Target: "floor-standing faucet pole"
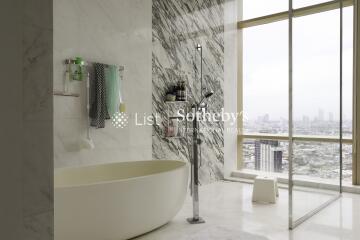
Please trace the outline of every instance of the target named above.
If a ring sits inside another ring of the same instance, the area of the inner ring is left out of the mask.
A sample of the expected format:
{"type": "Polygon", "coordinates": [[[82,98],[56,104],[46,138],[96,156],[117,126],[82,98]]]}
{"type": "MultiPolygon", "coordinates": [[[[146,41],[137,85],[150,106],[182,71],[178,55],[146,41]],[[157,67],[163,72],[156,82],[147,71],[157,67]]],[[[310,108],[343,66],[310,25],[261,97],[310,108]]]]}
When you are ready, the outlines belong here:
{"type": "Polygon", "coordinates": [[[191,187],[192,185],[193,210],[193,216],[192,218],[188,218],[187,221],[191,224],[197,224],[206,222],[199,216],[199,194],[198,190],[199,186],[199,177],[198,170],[199,166],[198,149],[199,140],[198,137],[198,133],[199,129],[197,116],[198,106],[196,106],[195,109],[195,114],[193,122],[193,158],[191,170],[192,171],[191,175],[192,175],[191,181],[192,179],[191,187]]]}
{"type": "Polygon", "coordinates": [[[199,176],[198,172],[199,168],[199,161],[198,148],[200,143],[200,139],[198,137],[199,130],[198,115],[199,110],[201,109],[201,105],[205,99],[213,95],[213,91],[209,92],[203,96],[202,73],[202,48],[200,44],[196,45],[196,50],[200,52],[200,61],[201,59],[200,68],[200,77],[201,89],[200,102],[193,105],[195,115],[193,121],[193,157],[191,167],[191,188],[193,204],[193,217],[186,220],[191,224],[195,224],[204,223],[206,222],[199,216],[199,176]]]}

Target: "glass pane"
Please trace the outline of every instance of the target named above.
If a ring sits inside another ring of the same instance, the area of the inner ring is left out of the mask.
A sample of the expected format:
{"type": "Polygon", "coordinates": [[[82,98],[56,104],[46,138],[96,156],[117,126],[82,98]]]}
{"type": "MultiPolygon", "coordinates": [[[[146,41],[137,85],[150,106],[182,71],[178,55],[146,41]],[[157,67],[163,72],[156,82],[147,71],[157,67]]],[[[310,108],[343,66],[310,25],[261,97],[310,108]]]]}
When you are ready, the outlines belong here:
{"type": "Polygon", "coordinates": [[[293,163],[293,211],[294,220],[298,219],[308,213],[330,200],[339,193],[339,175],[340,171],[339,158],[339,143],[306,142],[300,141],[302,142],[294,142],[293,149],[294,156],[293,163]]]}
{"type": "Polygon", "coordinates": [[[299,179],[315,180],[319,182],[326,182],[334,184],[337,184],[339,180],[339,143],[308,142],[295,142],[293,147],[294,157],[294,175],[299,179]]]}
{"type": "MultiPolygon", "coordinates": [[[[312,181],[316,180],[319,182],[328,182],[332,184],[337,184],[339,176],[339,165],[338,161],[339,151],[338,144],[331,143],[298,142],[294,144],[294,170],[295,178],[300,178],[302,177],[312,181]]],[[[282,141],[269,141],[249,139],[245,139],[243,142],[243,168],[248,170],[269,171],[268,166],[272,166],[270,171],[287,174],[289,168],[288,161],[288,142],[282,141]],[[265,162],[270,162],[270,165],[265,162]]],[[[343,179],[345,183],[351,183],[352,179],[352,144],[343,144],[343,179]]]]}
{"type": "Polygon", "coordinates": [[[309,6],[318,4],[326,2],[329,2],[329,0],[293,0],[293,8],[295,9],[309,6]]]}
{"type": "Polygon", "coordinates": [[[294,221],[299,219],[309,213],[310,213],[327,202],[333,199],[337,194],[338,196],[338,191],[317,188],[299,185],[301,184],[296,180],[295,181],[293,188],[293,217],[294,221]]]}
{"type": "Polygon", "coordinates": [[[244,133],[262,133],[281,134],[286,135],[288,131],[288,35],[288,21],[279,22],[243,29],[243,99],[244,121],[244,133]]]}
{"type": "Polygon", "coordinates": [[[343,134],[344,138],[352,138],[352,108],[353,86],[353,6],[344,8],[343,13],[344,18],[343,31],[343,134]]]}
{"type": "MultiPolygon", "coordinates": [[[[339,9],[294,19],[294,43],[293,50],[294,66],[294,83],[293,87],[294,99],[293,105],[294,119],[294,135],[306,135],[339,137],[339,109],[340,105],[339,92],[340,88],[339,75],[340,50],[339,9]]],[[[293,174],[292,208],[294,221],[315,210],[339,194],[340,158],[339,151],[340,143],[308,142],[298,141],[293,144],[293,166],[290,170],[293,174]]],[[[351,179],[351,174],[348,170],[351,166],[351,145],[344,145],[344,169],[344,179],[351,179]]],[[[344,115],[347,120],[345,130],[351,134],[351,120],[346,116],[352,116],[351,103],[348,98],[344,98],[344,115]]],[[[347,85],[344,89],[344,96],[348,94],[351,96],[351,83],[348,75],[351,71],[351,67],[347,66],[344,71],[344,81],[347,85]]],[[[351,42],[348,32],[344,38],[347,45],[344,49],[352,49],[351,42]]],[[[351,63],[349,56],[344,55],[344,65],[351,63]]]]}
{"type": "MultiPolygon", "coordinates": [[[[244,166],[242,166],[246,169],[267,172],[272,172],[288,174],[288,143],[284,141],[270,140],[263,140],[245,139],[243,143],[243,152],[244,166]]],[[[287,178],[286,174],[282,177],[287,178]]]]}
{"type": "Polygon", "coordinates": [[[281,12],[289,10],[288,9],[288,0],[243,0],[243,20],[249,19],[281,12]]]}
{"type": "Polygon", "coordinates": [[[350,144],[343,144],[343,179],[344,183],[352,184],[352,145],[350,144]]]}
{"type": "MultiPolygon", "coordinates": [[[[293,67],[294,71],[293,99],[294,125],[294,133],[298,135],[324,135],[339,136],[339,35],[339,10],[335,10],[293,19],[294,20],[294,44],[293,51],[294,63],[293,67]]],[[[345,115],[351,115],[351,113],[345,113],[345,115]]]]}

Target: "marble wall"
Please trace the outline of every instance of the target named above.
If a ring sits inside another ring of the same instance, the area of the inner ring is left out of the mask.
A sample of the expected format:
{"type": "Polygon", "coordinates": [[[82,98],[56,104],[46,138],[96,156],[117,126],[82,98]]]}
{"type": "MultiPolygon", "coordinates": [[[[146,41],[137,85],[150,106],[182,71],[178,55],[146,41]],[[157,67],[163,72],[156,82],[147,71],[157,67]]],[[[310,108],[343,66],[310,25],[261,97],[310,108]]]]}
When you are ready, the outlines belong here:
{"type": "Polygon", "coordinates": [[[23,100],[22,87],[23,83],[22,72],[22,61],[23,57],[22,44],[22,12],[18,11],[22,8],[21,0],[6,0],[1,2],[0,15],[0,29],[2,29],[2,35],[7,37],[0,37],[0,43],[2,47],[0,60],[1,78],[2,86],[0,89],[0,108],[2,109],[1,116],[9,116],[0,118],[0,148],[1,152],[0,183],[1,194],[0,203],[0,239],[7,239],[12,240],[21,239],[23,226],[22,221],[23,200],[22,202],[22,164],[23,160],[21,139],[23,135],[23,100]],[[3,79],[11,79],[11,81],[7,81],[3,79]],[[12,104],[8,104],[10,99],[12,104]]]}
{"type": "Polygon", "coordinates": [[[52,79],[53,73],[53,28],[52,13],[53,3],[49,0],[36,0],[34,1],[24,1],[23,56],[23,105],[24,109],[23,113],[24,123],[23,152],[24,156],[22,169],[23,173],[23,206],[24,226],[23,239],[53,239],[53,97],[52,93],[53,87],[53,83],[52,79]]]}
{"type": "MultiPolygon", "coordinates": [[[[164,139],[164,127],[134,126],[135,114],[154,114],[166,119],[164,110],[169,107],[164,101],[164,95],[167,88],[181,79],[187,80],[189,101],[198,100],[200,96],[200,55],[194,48],[199,42],[203,47],[203,87],[216,92],[209,101],[209,112],[221,112],[221,108],[236,112],[236,105],[232,98],[224,102],[224,94],[227,90],[230,96],[236,98],[236,58],[234,62],[234,31],[225,31],[225,22],[235,24],[232,5],[237,1],[227,0],[175,1],[171,0],[56,0],[54,6],[54,90],[62,90],[64,82],[64,59],[78,55],[88,60],[121,65],[125,65],[124,92],[131,125],[124,129],[116,129],[108,122],[106,129],[92,129],[91,134],[95,144],[95,149],[90,150],[82,147],[82,141],[85,137],[86,129],[85,84],[72,82],[69,89],[75,93],[80,93],[80,98],[62,97],[56,96],[54,100],[55,144],[55,167],[92,164],[108,162],[156,159],[180,159],[189,160],[188,144],[192,142],[190,137],[179,139],[164,139]],[[226,75],[227,81],[223,81],[226,75]]],[[[202,126],[203,132],[201,136],[203,143],[201,147],[202,165],[200,169],[201,181],[207,183],[224,178],[224,159],[236,160],[236,134],[228,134],[224,129],[224,123],[204,122],[202,126]],[[224,141],[229,142],[225,148],[224,141]]]]}
{"type": "MultiPolygon", "coordinates": [[[[164,138],[164,127],[167,117],[166,110],[170,106],[164,102],[165,93],[170,86],[175,84],[180,80],[187,81],[188,99],[190,103],[199,100],[201,89],[199,69],[200,65],[200,55],[195,48],[197,44],[203,45],[203,87],[216,92],[208,101],[208,111],[212,113],[220,113],[224,105],[224,0],[199,0],[195,1],[179,0],[153,0],[152,7],[153,46],[152,59],[152,75],[153,89],[152,94],[153,106],[152,104],[153,114],[160,116],[163,121],[161,125],[153,128],[152,154],[154,159],[180,159],[189,160],[189,153],[187,144],[192,142],[189,134],[183,138],[164,138]]],[[[224,122],[201,122],[202,132],[201,137],[202,141],[201,148],[202,160],[200,170],[200,183],[208,183],[223,178],[224,154],[224,122]]],[[[171,109],[175,108],[171,105],[171,109]]]]}
{"type": "MultiPolygon", "coordinates": [[[[237,30],[237,21],[241,19],[242,7],[242,1],[234,0],[225,0],[224,5],[224,97],[224,112],[235,113],[242,109],[238,103],[238,92],[238,74],[241,74],[241,70],[238,63],[242,61],[242,55],[238,53],[241,42],[237,40],[241,38],[242,32],[237,30]]],[[[224,179],[231,177],[231,173],[237,168],[238,148],[238,135],[240,132],[241,127],[240,122],[225,121],[224,124],[224,179]]],[[[241,95],[239,95],[240,99],[241,95]]]]}
{"type": "Polygon", "coordinates": [[[151,56],[152,52],[151,0],[55,0],[54,5],[54,90],[62,90],[64,86],[64,74],[65,68],[63,61],[67,58],[80,56],[88,61],[121,65],[125,67],[122,91],[126,105],[126,111],[130,118],[128,127],[121,129],[116,129],[108,120],[104,129],[91,128],[91,134],[95,144],[95,149],[87,149],[82,147],[82,142],[86,135],[87,122],[86,105],[86,92],[85,82],[71,82],[69,91],[80,94],[79,98],[55,96],[54,103],[55,131],[54,135],[55,147],[55,167],[62,167],[78,165],[86,165],[110,162],[140,160],[148,160],[152,158],[151,137],[151,126],[135,126],[135,112],[140,115],[151,114],[151,56]]]}
{"type": "Polygon", "coordinates": [[[0,203],[0,239],[16,240],[20,239],[37,240],[53,240],[53,124],[52,65],[53,30],[52,25],[52,0],[37,0],[31,1],[13,0],[1,2],[1,23],[7,26],[1,25],[2,33],[1,41],[2,51],[2,60],[0,66],[7,68],[2,70],[2,85],[0,94],[2,114],[0,125],[0,133],[1,159],[2,163],[0,177],[2,190],[0,203]],[[11,70],[10,76],[6,73],[11,70]]]}
{"type": "MultiPolygon", "coordinates": [[[[130,118],[134,119],[135,112],[162,114],[164,108],[163,95],[166,87],[180,79],[187,79],[190,99],[199,99],[199,88],[198,73],[199,59],[194,47],[198,42],[204,46],[204,85],[217,92],[209,102],[209,111],[218,112],[223,107],[233,109],[235,105],[227,98],[223,98],[229,90],[233,95],[236,84],[233,65],[227,75],[228,63],[234,57],[230,50],[234,45],[234,34],[223,34],[225,12],[234,8],[227,4],[231,0],[200,0],[196,1],[154,0],[44,0],[4,0],[1,4],[0,24],[2,31],[1,46],[6,46],[2,51],[1,65],[3,79],[0,91],[0,106],[2,110],[0,121],[0,141],[2,166],[0,170],[0,184],[2,191],[0,210],[0,238],[10,240],[26,239],[53,240],[53,165],[54,155],[56,167],[114,161],[150,159],[166,159],[189,158],[184,139],[164,140],[161,131],[147,127],[130,127],[124,131],[111,128],[91,131],[97,148],[93,150],[82,149],[79,143],[84,135],[86,126],[84,98],[53,97],[52,92],[63,88],[64,59],[79,55],[91,61],[119,64],[125,66],[125,98],[130,118]],[[224,75],[232,79],[224,81],[224,75]],[[53,150],[53,139],[55,143],[55,156],[53,150]],[[230,44],[225,43],[230,39],[230,44]]],[[[213,125],[206,123],[203,127],[209,126],[213,130],[203,134],[203,165],[201,169],[201,182],[206,183],[223,177],[223,161],[233,160],[233,146],[236,141],[236,136],[227,137],[223,123],[213,125]]],[[[72,83],[71,90],[84,96],[85,87],[83,83],[72,83]]]]}

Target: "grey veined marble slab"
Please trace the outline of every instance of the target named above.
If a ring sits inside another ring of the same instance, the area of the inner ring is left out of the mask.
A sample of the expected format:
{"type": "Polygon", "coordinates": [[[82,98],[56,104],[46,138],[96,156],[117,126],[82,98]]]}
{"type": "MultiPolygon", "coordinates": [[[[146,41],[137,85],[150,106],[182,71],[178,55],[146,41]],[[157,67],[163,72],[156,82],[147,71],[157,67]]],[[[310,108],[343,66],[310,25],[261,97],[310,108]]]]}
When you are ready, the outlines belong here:
{"type": "MultiPolygon", "coordinates": [[[[160,116],[165,125],[166,114],[165,110],[167,106],[164,102],[165,93],[170,86],[174,85],[180,80],[186,81],[189,102],[198,101],[201,95],[200,73],[200,55],[195,48],[197,44],[203,45],[203,87],[216,92],[208,101],[208,111],[212,113],[220,113],[224,105],[224,5],[224,0],[199,0],[195,1],[177,0],[153,0],[152,11],[152,40],[153,44],[152,63],[152,113],[160,116]]],[[[203,184],[215,181],[223,178],[224,148],[224,122],[201,122],[202,131],[201,136],[202,141],[201,150],[202,161],[200,171],[200,180],[203,184]]],[[[164,139],[164,125],[153,128],[152,150],[154,159],[180,159],[189,160],[189,153],[188,144],[191,144],[191,134],[187,134],[187,139],[164,139]]]]}

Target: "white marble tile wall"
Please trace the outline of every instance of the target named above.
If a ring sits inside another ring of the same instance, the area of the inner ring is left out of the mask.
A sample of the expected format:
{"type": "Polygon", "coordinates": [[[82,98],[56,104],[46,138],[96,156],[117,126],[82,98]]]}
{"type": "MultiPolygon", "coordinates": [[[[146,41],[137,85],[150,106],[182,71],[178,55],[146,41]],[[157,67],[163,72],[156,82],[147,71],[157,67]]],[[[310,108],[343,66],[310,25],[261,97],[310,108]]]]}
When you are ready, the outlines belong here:
{"type": "Polygon", "coordinates": [[[1,191],[0,204],[0,239],[53,240],[53,140],[52,129],[53,116],[52,111],[53,107],[52,100],[52,38],[53,34],[52,27],[52,1],[46,0],[25,1],[21,0],[12,0],[10,1],[1,1],[0,14],[1,44],[2,48],[0,65],[1,69],[0,106],[1,110],[0,131],[0,157],[1,161],[0,186],[1,191]]]}
{"type": "Polygon", "coordinates": [[[23,147],[22,151],[23,155],[22,173],[23,189],[23,224],[22,239],[35,240],[47,240],[53,238],[53,124],[53,98],[52,94],[53,84],[52,79],[53,69],[52,63],[53,57],[52,53],[53,47],[52,1],[48,0],[35,0],[33,1],[23,1],[23,110],[23,135],[22,140],[23,147]]]}
{"type": "Polygon", "coordinates": [[[152,106],[151,89],[152,33],[151,16],[152,18],[151,0],[54,0],[54,90],[62,90],[65,70],[63,62],[65,58],[80,56],[89,61],[121,65],[125,67],[123,86],[122,92],[125,100],[127,112],[130,116],[129,126],[123,129],[117,129],[108,121],[105,129],[91,129],[91,134],[95,144],[95,148],[91,150],[82,148],[81,143],[86,133],[86,113],[85,82],[71,83],[70,90],[80,94],[80,98],[54,96],[54,118],[55,130],[54,134],[55,148],[55,167],[63,167],[77,165],[84,165],[118,161],[149,160],[152,156],[152,128],[135,126],[134,113],[151,114],[152,106]]]}
{"type": "MultiPolygon", "coordinates": [[[[237,0],[225,0],[224,3],[224,112],[234,113],[238,111],[237,106],[237,88],[238,66],[238,53],[237,42],[239,32],[237,30],[237,16],[240,11],[241,7],[237,0]]],[[[237,149],[238,145],[237,142],[239,130],[236,122],[225,121],[224,124],[224,177],[228,178],[233,170],[237,168],[237,149]]]]}

